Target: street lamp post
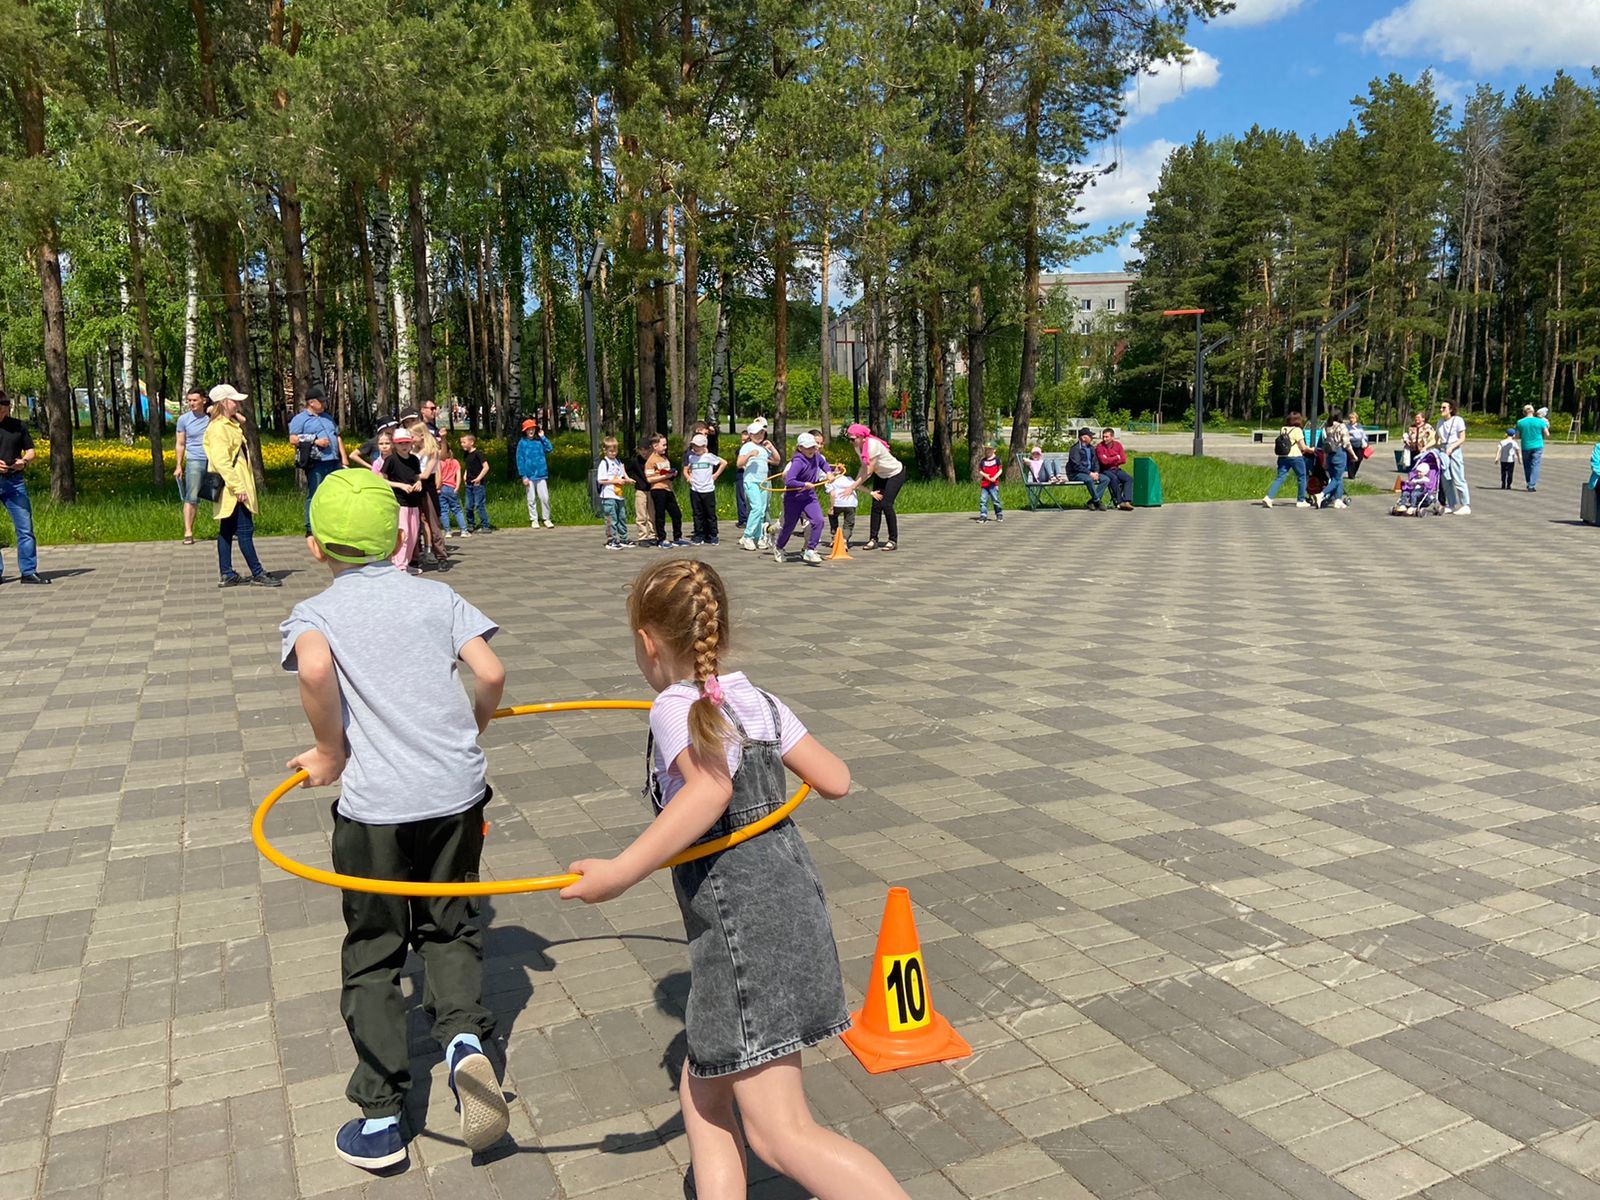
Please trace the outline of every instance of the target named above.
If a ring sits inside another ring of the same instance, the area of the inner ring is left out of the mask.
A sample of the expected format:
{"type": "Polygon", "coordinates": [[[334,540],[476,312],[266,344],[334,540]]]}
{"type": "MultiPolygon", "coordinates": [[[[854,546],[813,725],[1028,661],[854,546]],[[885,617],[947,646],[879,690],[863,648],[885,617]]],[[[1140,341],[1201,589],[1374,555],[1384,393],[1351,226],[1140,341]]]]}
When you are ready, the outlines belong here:
{"type": "Polygon", "coordinates": [[[1361,301],[1357,300],[1316,329],[1314,346],[1314,362],[1311,410],[1311,429],[1317,429],[1324,367],[1322,354],[1324,335],[1358,311],[1361,306],[1361,301]]]}
{"type": "Polygon", "coordinates": [[[592,287],[602,261],[604,252],[603,243],[597,242],[581,283],[588,398],[587,419],[591,456],[591,462],[599,462],[600,434],[600,421],[594,345],[594,327],[592,297],[592,287]]]}
{"type": "Polygon", "coordinates": [[[1206,311],[1201,308],[1163,310],[1163,316],[1193,316],[1195,320],[1196,342],[1196,359],[1194,393],[1194,430],[1192,452],[1194,456],[1202,456],[1204,452],[1203,443],[1204,411],[1204,363],[1206,352],[1203,340],[1202,318],[1206,311]]]}

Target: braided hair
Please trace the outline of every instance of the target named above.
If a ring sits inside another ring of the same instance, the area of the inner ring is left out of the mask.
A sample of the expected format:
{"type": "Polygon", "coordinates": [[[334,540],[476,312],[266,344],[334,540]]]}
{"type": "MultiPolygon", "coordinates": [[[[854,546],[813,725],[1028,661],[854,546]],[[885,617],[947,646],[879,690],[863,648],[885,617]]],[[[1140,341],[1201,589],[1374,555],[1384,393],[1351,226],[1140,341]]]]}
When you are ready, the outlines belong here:
{"type": "Polygon", "coordinates": [[[657,643],[673,658],[690,664],[700,693],[690,708],[688,722],[691,743],[702,758],[716,758],[734,732],[718,701],[707,692],[721,692],[716,680],[722,653],[728,641],[727,618],[729,606],[724,582],[714,568],[694,558],[661,560],[645,568],[635,580],[629,599],[629,615],[631,628],[648,630],[657,643]]]}

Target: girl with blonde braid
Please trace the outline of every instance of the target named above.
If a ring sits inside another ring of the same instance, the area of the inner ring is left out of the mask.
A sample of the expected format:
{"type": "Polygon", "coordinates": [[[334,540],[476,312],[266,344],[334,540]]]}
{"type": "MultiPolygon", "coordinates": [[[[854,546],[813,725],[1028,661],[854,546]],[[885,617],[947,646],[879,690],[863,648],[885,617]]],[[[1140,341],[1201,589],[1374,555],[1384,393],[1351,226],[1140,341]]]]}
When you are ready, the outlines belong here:
{"type": "MultiPolygon", "coordinates": [[[[679,1092],[692,1159],[693,1195],[703,1200],[746,1196],[745,1146],[820,1200],[905,1200],[906,1194],[871,1152],[815,1123],[804,1095],[799,1051],[841,1033],[850,1022],[830,920],[814,864],[793,821],[786,820],[758,836],[719,853],[673,868],[672,876],[689,943],[691,982],[685,1017],[688,1052],[679,1092]]],[[[814,739],[787,707],[739,673],[720,673],[728,642],[729,606],[724,582],[713,569],[697,559],[667,559],[646,568],[633,583],[628,612],[637,665],[657,696],[650,714],[645,793],[657,816],[617,858],[580,860],[569,868],[583,877],[560,895],[593,903],[615,898],[686,847],[751,825],[786,802],[786,766],[825,798],[838,799],[850,789],[849,767],[814,739]]]]}

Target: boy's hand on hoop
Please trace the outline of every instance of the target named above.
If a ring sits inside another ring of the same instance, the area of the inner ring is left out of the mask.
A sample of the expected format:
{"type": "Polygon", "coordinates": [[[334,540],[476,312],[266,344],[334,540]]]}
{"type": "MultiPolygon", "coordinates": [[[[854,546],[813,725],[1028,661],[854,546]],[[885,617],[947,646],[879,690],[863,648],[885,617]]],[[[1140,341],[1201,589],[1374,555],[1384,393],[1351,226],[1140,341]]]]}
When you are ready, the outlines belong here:
{"type": "Polygon", "coordinates": [[[590,904],[603,902],[621,895],[635,882],[619,865],[616,859],[586,859],[574,862],[568,867],[569,872],[582,875],[581,880],[562,889],[558,895],[563,899],[578,899],[590,904]]]}
{"type": "Polygon", "coordinates": [[[309,777],[302,786],[311,787],[327,786],[337,781],[346,765],[345,754],[326,751],[317,746],[288,761],[289,770],[304,770],[309,777]]]}

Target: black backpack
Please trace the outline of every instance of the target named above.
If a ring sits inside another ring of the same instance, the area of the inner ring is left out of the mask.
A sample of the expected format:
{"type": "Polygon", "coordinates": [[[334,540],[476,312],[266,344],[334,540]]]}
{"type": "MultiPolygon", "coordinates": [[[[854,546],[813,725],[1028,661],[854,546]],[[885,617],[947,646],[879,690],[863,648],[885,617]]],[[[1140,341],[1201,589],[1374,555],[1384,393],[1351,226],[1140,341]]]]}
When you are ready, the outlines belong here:
{"type": "Polygon", "coordinates": [[[1286,429],[1279,433],[1274,443],[1274,453],[1280,457],[1287,457],[1291,452],[1293,443],[1290,433],[1286,429]]]}

